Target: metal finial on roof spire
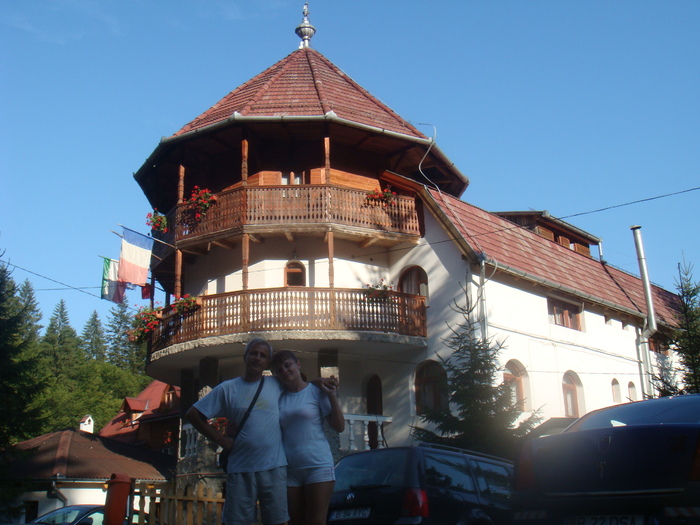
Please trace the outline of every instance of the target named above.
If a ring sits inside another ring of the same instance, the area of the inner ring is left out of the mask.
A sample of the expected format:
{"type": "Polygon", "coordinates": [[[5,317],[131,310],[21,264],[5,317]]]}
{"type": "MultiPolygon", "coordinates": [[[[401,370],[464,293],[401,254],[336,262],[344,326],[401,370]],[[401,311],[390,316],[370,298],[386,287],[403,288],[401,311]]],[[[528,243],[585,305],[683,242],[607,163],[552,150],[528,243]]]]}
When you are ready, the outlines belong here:
{"type": "Polygon", "coordinates": [[[310,47],[310,40],[314,35],[316,31],[315,27],[311,25],[308,19],[309,12],[308,7],[308,2],[306,2],[304,6],[303,13],[303,19],[300,25],[296,28],[295,32],[302,40],[299,46],[300,49],[310,47]]]}

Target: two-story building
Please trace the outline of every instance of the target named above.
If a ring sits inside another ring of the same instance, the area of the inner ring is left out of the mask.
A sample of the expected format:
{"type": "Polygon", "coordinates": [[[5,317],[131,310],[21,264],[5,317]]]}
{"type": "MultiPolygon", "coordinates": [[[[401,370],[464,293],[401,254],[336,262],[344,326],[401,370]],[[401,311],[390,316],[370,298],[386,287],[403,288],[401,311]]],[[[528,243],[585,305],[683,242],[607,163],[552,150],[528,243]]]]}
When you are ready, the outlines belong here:
{"type": "MultiPolygon", "coordinates": [[[[436,387],[445,372],[439,360],[450,356],[444,340],[460,320],[452,304],[475,304],[484,335],[506,343],[501,355],[505,378],[514,382],[514,400],[527,412],[538,409],[543,419],[578,415],[596,408],[652,394],[650,379],[667,356],[649,351],[648,309],[642,279],[612,267],[596,257],[597,238],[543,212],[489,213],[460,199],[470,182],[435,143],[364,89],[308,43],[314,31],[306,16],[297,31],[303,42],[300,48],[237,88],[159,144],[134,177],[153,207],[167,212],[169,231],[159,233],[151,269],[153,277],[169,296],[197,296],[198,308],[182,315],[169,308],[149,345],[147,372],[152,377],[181,388],[183,411],[212,385],[243,373],[243,346],[254,336],[264,337],[276,348],[296,351],[308,376],[335,374],[341,378],[341,404],[353,423],[341,438],[341,447],[408,444],[412,425],[420,425],[420,407],[442,402],[436,387]],[[209,207],[200,215],[191,202],[192,192],[206,192],[209,207]]],[[[672,325],[676,295],[652,285],[651,289],[659,330],[672,325]]]]}

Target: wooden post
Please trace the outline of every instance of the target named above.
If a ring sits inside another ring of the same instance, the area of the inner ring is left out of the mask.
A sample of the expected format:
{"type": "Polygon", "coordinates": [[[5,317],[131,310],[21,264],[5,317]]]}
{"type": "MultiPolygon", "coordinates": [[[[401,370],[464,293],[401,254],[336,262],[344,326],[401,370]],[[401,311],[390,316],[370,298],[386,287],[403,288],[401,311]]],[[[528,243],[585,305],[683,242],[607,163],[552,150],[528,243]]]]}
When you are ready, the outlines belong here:
{"type": "Polygon", "coordinates": [[[178,185],[177,196],[178,198],[177,203],[180,204],[184,201],[184,190],[185,170],[184,166],[180,164],[179,171],[178,185]]]}
{"type": "Polygon", "coordinates": [[[248,171],[248,166],[249,144],[247,139],[243,139],[241,144],[242,150],[241,176],[242,184],[243,186],[247,185],[248,171]]]}
{"type": "Polygon", "coordinates": [[[333,231],[328,231],[326,236],[327,240],[328,247],[329,269],[329,287],[334,289],[334,236],[333,231]]]}
{"type": "Polygon", "coordinates": [[[247,291],[248,287],[248,277],[249,279],[248,270],[249,259],[250,243],[250,238],[248,233],[244,233],[242,237],[242,289],[247,291]]]}
{"type": "MultiPolygon", "coordinates": [[[[176,248],[175,251],[175,272],[174,295],[177,300],[182,296],[182,252],[176,248]]],[[[179,166],[178,189],[178,198],[177,203],[179,208],[184,201],[185,166],[181,165],[179,166]]],[[[176,218],[180,219],[181,215],[180,213],[176,213],[176,218]]],[[[175,244],[177,244],[177,234],[175,237],[175,244]]]]}
{"type": "Polygon", "coordinates": [[[330,180],[330,172],[331,168],[330,157],[330,137],[326,136],[324,139],[325,168],[324,170],[322,184],[327,184],[330,180]]]}
{"type": "Polygon", "coordinates": [[[181,250],[177,249],[175,251],[175,272],[174,295],[177,300],[181,297],[182,293],[182,254],[181,250]]]}

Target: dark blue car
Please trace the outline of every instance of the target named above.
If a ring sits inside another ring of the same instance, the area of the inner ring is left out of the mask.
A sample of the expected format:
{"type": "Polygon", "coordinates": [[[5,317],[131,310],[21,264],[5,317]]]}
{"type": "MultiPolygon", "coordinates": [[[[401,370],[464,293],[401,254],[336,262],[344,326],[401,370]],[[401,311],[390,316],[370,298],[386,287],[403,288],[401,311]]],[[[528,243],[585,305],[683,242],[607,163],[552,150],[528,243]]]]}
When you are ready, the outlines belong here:
{"type": "Polygon", "coordinates": [[[532,440],[524,448],[517,467],[515,492],[513,500],[515,525],[700,525],[700,394],[655,399],[618,405],[591,412],[576,421],[562,433],[532,440]]]}

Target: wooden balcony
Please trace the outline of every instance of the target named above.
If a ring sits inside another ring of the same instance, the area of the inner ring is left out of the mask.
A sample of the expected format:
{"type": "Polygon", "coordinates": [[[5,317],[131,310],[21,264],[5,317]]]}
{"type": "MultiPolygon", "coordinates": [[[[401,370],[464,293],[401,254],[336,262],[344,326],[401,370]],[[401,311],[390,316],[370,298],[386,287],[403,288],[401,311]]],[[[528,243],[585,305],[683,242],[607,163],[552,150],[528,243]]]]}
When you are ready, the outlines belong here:
{"type": "MultiPolygon", "coordinates": [[[[270,186],[240,187],[217,194],[218,202],[209,209],[203,219],[197,223],[188,218],[188,207],[186,203],[179,205],[167,215],[170,231],[166,234],[158,234],[157,238],[173,245],[195,243],[199,240],[212,240],[242,233],[246,227],[248,231],[272,231],[282,229],[294,231],[324,231],[330,226],[336,226],[365,235],[378,232],[419,237],[420,233],[419,221],[414,197],[398,196],[391,205],[368,204],[365,191],[327,185],[304,185],[300,186],[270,186]]],[[[162,257],[164,249],[162,244],[156,243],[156,255],[162,257]]]]}
{"type": "Polygon", "coordinates": [[[201,297],[202,305],[192,313],[182,316],[170,309],[153,335],[149,352],[160,350],[174,344],[209,337],[261,331],[302,330],[332,330],[385,332],[411,336],[426,337],[426,317],[425,300],[423,296],[392,292],[384,299],[369,300],[363,289],[293,288],[276,288],[232,292],[201,297]]]}

